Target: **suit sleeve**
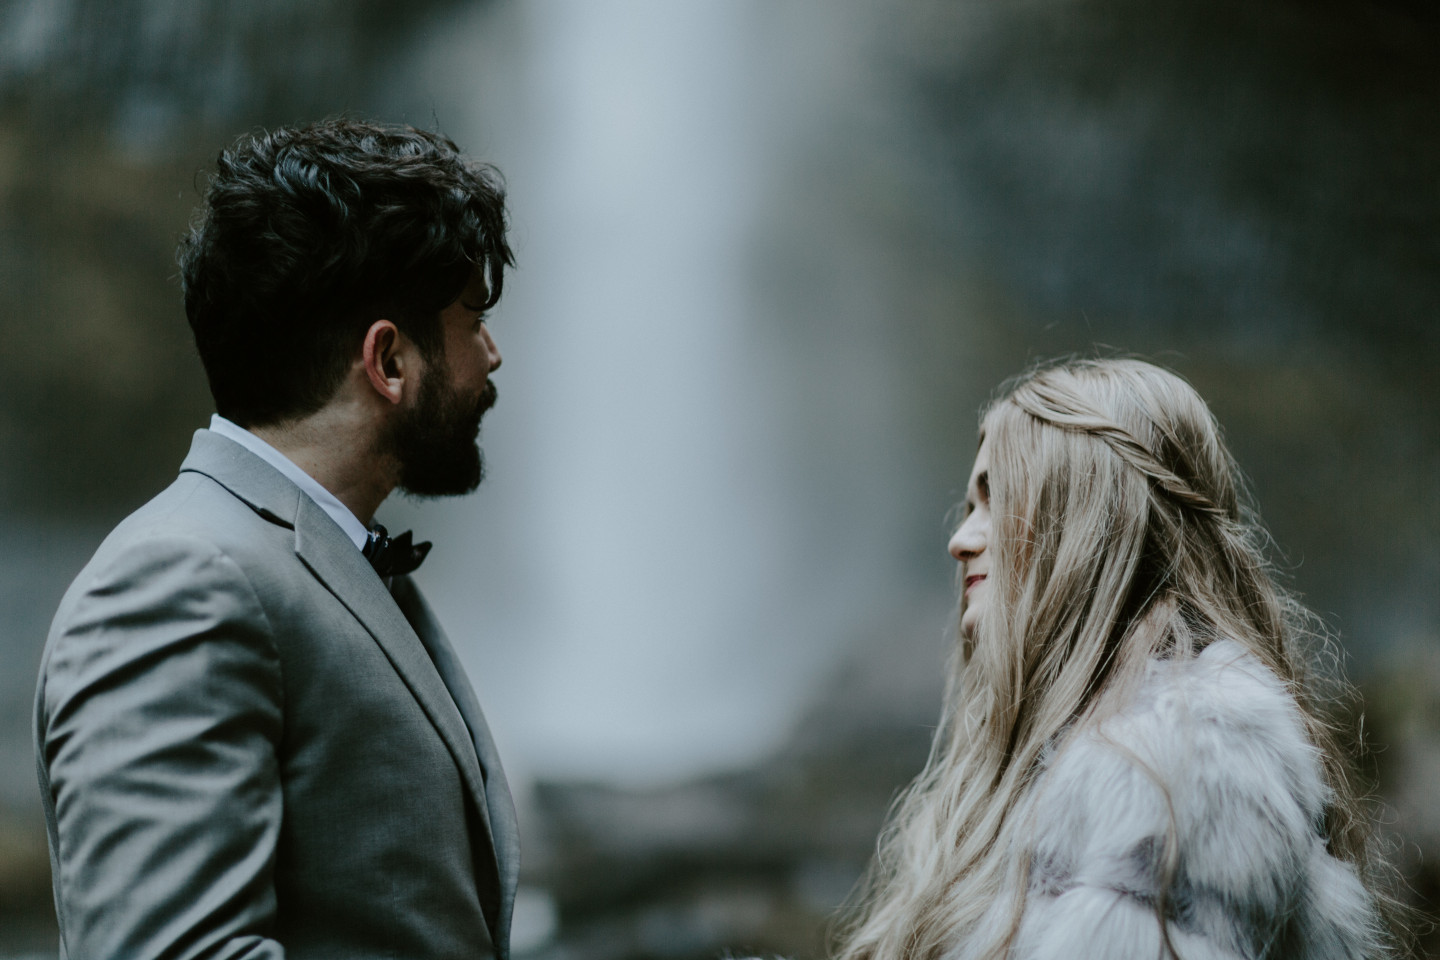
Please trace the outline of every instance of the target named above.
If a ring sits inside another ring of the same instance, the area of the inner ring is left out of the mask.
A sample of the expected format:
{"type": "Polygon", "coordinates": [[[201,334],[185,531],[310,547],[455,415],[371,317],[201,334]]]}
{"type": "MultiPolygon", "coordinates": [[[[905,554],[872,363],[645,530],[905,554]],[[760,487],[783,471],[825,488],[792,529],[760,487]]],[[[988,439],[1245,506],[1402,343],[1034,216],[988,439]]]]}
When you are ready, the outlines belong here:
{"type": "Polygon", "coordinates": [[[272,873],[283,808],[276,753],[282,727],[280,666],[266,616],[244,573],[234,561],[204,542],[172,538],[132,544],[88,576],[58,614],[42,679],[37,717],[45,802],[52,808],[57,840],[56,897],[65,954],[73,960],[108,958],[282,958],[285,950],[272,937],[276,905],[272,873]]]}

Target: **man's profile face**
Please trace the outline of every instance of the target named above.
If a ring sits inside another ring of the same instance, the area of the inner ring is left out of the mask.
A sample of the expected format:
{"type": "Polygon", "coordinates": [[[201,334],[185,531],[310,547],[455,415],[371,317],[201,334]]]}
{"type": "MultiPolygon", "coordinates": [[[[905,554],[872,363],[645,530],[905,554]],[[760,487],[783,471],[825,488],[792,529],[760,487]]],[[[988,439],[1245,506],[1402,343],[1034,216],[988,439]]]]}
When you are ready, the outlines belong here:
{"type": "Polygon", "coordinates": [[[488,375],[501,364],[501,356],[484,322],[483,307],[489,294],[483,278],[478,272],[454,302],[441,311],[442,352],[426,365],[415,403],[398,414],[391,436],[392,449],[401,466],[400,489],[416,496],[445,496],[473,492],[483,477],[483,457],[476,442],[482,416],[496,401],[496,390],[488,375]]]}

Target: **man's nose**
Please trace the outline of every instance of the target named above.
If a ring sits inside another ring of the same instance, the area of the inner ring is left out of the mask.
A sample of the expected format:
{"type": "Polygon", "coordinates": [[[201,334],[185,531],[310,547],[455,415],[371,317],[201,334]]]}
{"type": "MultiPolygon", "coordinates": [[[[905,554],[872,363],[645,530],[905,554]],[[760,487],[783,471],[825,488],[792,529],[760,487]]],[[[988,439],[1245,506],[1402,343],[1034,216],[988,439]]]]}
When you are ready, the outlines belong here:
{"type": "Polygon", "coordinates": [[[489,372],[492,372],[500,367],[503,359],[499,350],[487,326],[482,324],[482,329],[490,360],[489,372]]]}

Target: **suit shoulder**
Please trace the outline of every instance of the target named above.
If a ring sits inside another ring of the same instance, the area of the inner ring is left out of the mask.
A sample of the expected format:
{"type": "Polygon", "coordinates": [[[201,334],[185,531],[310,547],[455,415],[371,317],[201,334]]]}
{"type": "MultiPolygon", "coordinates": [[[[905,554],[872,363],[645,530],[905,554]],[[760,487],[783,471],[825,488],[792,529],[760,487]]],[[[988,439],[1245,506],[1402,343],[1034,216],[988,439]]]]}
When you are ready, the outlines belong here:
{"type": "Polygon", "coordinates": [[[41,690],[63,676],[81,677],[116,654],[129,658],[148,648],[152,653],[190,638],[223,636],[268,648],[272,631],[250,573],[264,558],[264,545],[252,542],[267,522],[255,516],[249,543],[236,532],[236,524],[249,524],[230,504],[183,476],[172,486],[125,519],[106,538],[67,590],[52,622],[41,668],[41,690]]]}
{"type": "Polygon", "coordinates": [[[98,587],[98,581],[154,569],[156,563],[176,562],[181,558],[226,557],[231,563],[217,565],[209,572],[213,578],[229,567],[231,574],[243,576],[259,574],[279,556],[290,553],[294,535],[288,528],[266,519],[210,478],[191,472],[182,473],[172,484],[119,523],[104,539],[72,583],[60,607],[62,615],[70,603],[98,587]]]}
{"type": "Polygon", "coordinates": [[[233,545],[254,542],[258,534],[274,526],[279,532],[288,529],[266,518],[210,477],[188,470],[182,473],[165,489],[118,524],[102,544],[101,553],[106,548],[152,537],[174,536],[212,544],[233,553],[233,545]]]}

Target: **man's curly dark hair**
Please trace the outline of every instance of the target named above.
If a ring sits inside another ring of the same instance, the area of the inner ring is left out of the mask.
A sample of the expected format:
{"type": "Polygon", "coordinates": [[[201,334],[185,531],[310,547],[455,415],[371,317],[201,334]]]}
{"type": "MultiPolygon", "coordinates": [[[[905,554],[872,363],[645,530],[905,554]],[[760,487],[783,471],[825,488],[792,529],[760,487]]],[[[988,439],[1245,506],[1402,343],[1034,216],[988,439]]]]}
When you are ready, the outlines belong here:
{"type": "Polygon", "coordinates": [[[308,125],[246,135],[221,152],[196,221],[178,252],[187,315],[219,414],[243,426],[270,425],[302,417],[323,407],[342,381],[371,323],[389,317],[430,358],[442,355],[438,313],[457,298],[477,269],[488,284],[487,310],[501,297],[504,269],[514,263],[507,241],[503,183],[495,168],[468,161],[448,137],[414,128],[336,118],[308,125]]]}

